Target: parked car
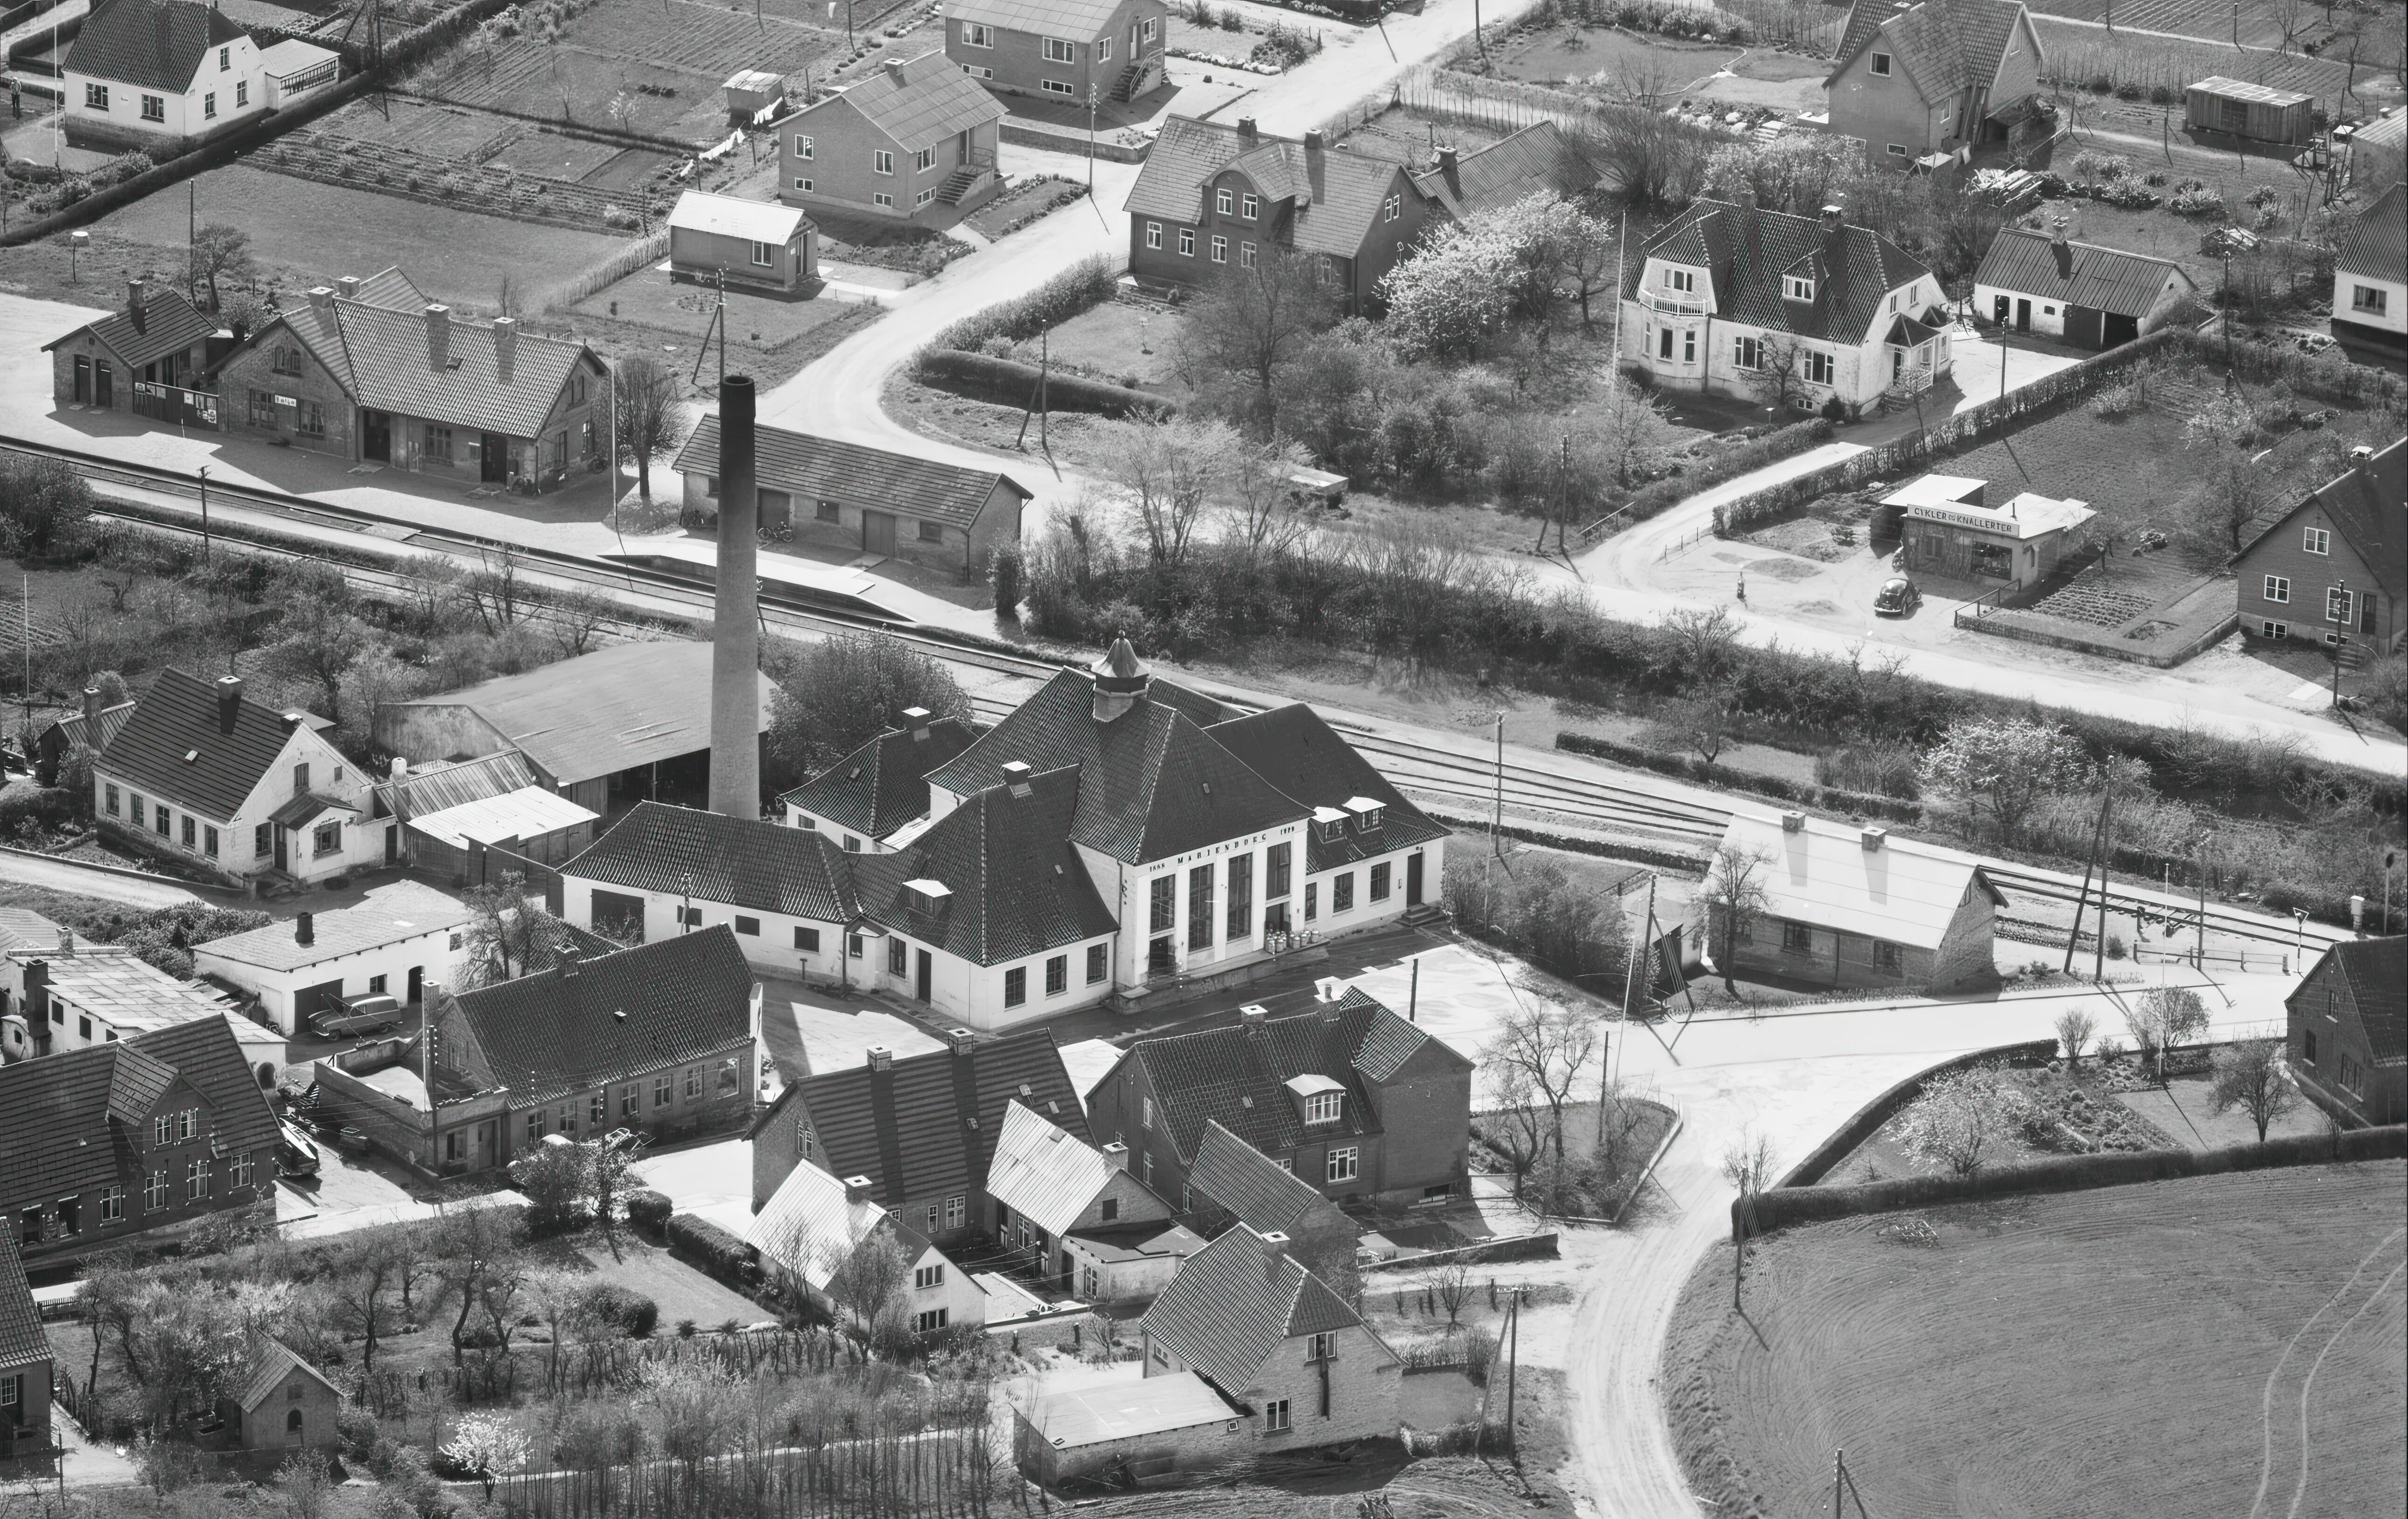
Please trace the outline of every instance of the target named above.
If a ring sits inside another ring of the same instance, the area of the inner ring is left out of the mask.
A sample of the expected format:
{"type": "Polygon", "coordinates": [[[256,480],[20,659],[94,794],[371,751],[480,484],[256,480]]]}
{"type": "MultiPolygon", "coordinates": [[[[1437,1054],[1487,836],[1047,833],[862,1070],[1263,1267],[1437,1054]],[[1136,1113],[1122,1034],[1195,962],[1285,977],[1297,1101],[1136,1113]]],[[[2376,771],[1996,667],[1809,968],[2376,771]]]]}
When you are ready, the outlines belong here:
{"type": "Polygon", "coordinates": [[[308,1021],[313,1031],[326,1038],[353,1038],[398,1029],[405,1021],[402,1005],[391,996],[374,995],[340,1001],[311,1015],[308,1021]]]}
{"type": "Polygon", "coordinates": [[[644,1136],[630,1128],[624,1126],[609,1131],[599,1141],[605,1149],[633,1155],[642,1148],[647,1141],[644,1136]]]}
{"type": "Polygon", "coordinates": [[[345,1125],[339,1129],[336,1141],[338,1147],[347,1154],[357,1154],[366,1153],[370,1142],[365,1131],[354,1126],[345,1125]]]}
{"type": "Polygon", "coordinates": [[[1888,579],[1877,594],[1874,604],[1876,615],[1904,617],[1919,607],[1921,596],[1919,590],[1910,579],[1900,576],[1888,579]]]}
{"type": "Polygon", "coordinates": [[[306,1177],[317,1175],[322,1165],[318,1144],[299,1124],[287,1121],[280,1123],[277,1151],[279,1175],[293,1177],[306,1177]]]}

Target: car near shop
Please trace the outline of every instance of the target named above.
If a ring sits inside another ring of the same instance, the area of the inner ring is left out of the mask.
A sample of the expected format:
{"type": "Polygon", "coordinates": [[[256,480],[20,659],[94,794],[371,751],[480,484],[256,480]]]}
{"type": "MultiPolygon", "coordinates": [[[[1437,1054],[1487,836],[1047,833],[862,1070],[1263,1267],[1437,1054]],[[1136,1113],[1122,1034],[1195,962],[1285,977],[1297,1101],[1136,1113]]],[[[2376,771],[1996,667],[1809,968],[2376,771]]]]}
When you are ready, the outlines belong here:
{"type": "Polygon", "coordinates": [[[2027,492],[1996,508],[1983,503],[1986,481],[1928,475],[1884,499],[1883,506],[1903,508],[1902,544],[1905,568],[1911,573],[1966,581],[1997,583],[2021,591],[2045,579],[2062,560],[2089,543],[2088,525],[2098,514],[2080,500],[2056,500],[2027,492]]]}

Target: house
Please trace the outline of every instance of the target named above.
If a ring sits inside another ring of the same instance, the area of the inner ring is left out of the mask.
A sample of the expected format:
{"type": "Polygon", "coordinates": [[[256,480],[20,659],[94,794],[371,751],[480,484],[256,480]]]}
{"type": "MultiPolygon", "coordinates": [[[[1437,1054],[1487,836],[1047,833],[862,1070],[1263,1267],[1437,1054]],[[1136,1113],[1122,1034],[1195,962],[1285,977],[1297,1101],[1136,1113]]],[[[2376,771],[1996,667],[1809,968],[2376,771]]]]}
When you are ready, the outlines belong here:
{"type": "Polygon", "coordinates": [[[472,912],[449,896],[414,881],[401,881],[375,888],[357,906],[313,913],[195,945],[193,952],[195,972],[248,991],[257,998],[257,1011],[288,1036],[303,1035],[313,1013],[335,1008],[344,999],[388,995],[409,1010],[420,1008],[428,985],[453,985],[456,962],[472,912]]]}
{"type": "Polygon", "coordinates": [[[971,1275],[872,1197],[874,1186],[867,1177],[837,1178],[813,1166],[794,1167],[751,1220],[745,1234],[772,1277],[793,1295],[847,1321],[866,1334],[879,1326],[862,1321],[861,1299],[846,1292],[848,1265],[864,1250],[893,1246],[905,1260],[909,1285],[896,1285],[886,1310],[918,1336],[982,1326],[986,1300],[971,1275]]]}
{"type": "Polygon", "coordinates": [[[1168,1205],[1127,1173],[1127,1146],[1116,1143],[1096,1149],[1065,1127],[1015,1100],[1010,1101],[987,1169],[984,1190],[995,1205],[995,1235],[1013,1266],[1087,1302],[1113,1301],[1157,1293],[1185,1255],[1155,1243],[1176,1226],[1168,1205]]]}
{"type": "Polygon", "coordinates": [[[1838,207],[1826,207],[1818,220],[1700,197],[1650,238],[1624,278],[1621,359],[1658,389],[1703,391],[1769,400],[1783,394],[1795,410],[1809,411],[1837,404],[1854,415],[1893,390],[1918,390],[1953,372],[1948,317],[1938,278],[1892,241],[1864,227],[1843,224],[1838,207]]]}
{"type": "Polygon", "coordinates": [[[1178,1472],[1200,1472],[1242,1461],[1252,1453],[1246,1420],[1200,1375],[1192,1371],[1039,1391],[1014,1405],[1014,1455],[1017,1467],[1027,1479],[1052,1490],[1086,1480],[1119,1488],[1178,1472]]]}
{"type": "Polygon", "coordinates": [[[2058,217],[2049,234],[2009,226],[1998,232],[1974,276],[1973,308],[2004,328],[2058,337],[2076,347],[2101,351],[2129,342],[2162,326],[2176,308],[2198,294],[2196,282],[2172,262],[2067,239],[2065,218],[2058,217]]]}
{"type": "Polygon", "coordinates": [[[372,786],[371,824],[385,829],[388,858],[459,885],[482,884],[497,877],[511,856],[555,867],[592,844],[600,815],[553,790],[521,751],[507,749],[476,757],[415,766],[399,755],[392,761],[387,779],[372,786]]]}
{"type": "Polygon", "coordinates": [[[1842,825],[1792,811],[1776,819],[1744,814],[1732,818],[1721,848],[1761,863],[1754,875],[1764,896],[1760,911],[1740,923],[1727,946],[1727,912],[1718,905],[1708,910],[1698,941],[1707,955],[1727,971],[1832,987],[1913,987],[1944,991],[1995,980],[1994,943],[1995,914],[2006,902],[1976,858],[1934,845],[1894,838],[1884,827],[1842,825]]]}
{"type": "MultiPolygon", "coordinates": [[[[2408,184],[2395,181],[2354,222],[2336,257],[2330,330],[2347,354],[2358,362],[2400,370],[2408,368],[2408,184]]],[[[2394,122],[2408,121],[2404,116],[2389,119],[2394,122]]]]}
{"type": "Polygon", "coordinates": [[[669,256],[672,277],[757,287],[790,294],[813,283],[818,278],[817,230],[808,216],[790,207],[688,189],[681,194],[668,218],[669,256]]]}
{"type": "Polygon", "coordinates": [[[836,1177],[868,1177],[874,1200],[916,1232],[947,1248],[994,1232],[992,1207],[983,1187],[1009,1103],[1016,1101],[1083,1141],[1088,1133],[1048,1031],[1039,1028],[981,1041],[957,1029],[943,1052],[903,1059],[873,1046],[864,1065],[818,1071],[789,1085],[753,1125],[753,1205],[763,1208],[790,1171],[805,1162],[836,1177]]]}
{"type": "Polygon", "coordinates": [[[1398,1424],[1399,1359],[1354,1310],[1289,1254],[1287,1240],[1238,1225],[1191,1258],[1139,1321],[1146,1378],[1197,1373],[1247,1418],[1253,1450],[1261,1454],[1321,1447],[1357,1440],[1395,1438],[1398,1424]]]}
{"type": "Polygon", "coordinates": [[[1933,154],[1959,155],[1980,143],[2005,137],[2008,122],[2037,94],[2044,63],[2039,40],[2022,0],[1854,0],[1827,82],[1829,132],[1864,141],[1868,166],[1903,169],[1933,154]]]}
{"type": "Polygon", "coordinates": [[[563,917],[624,942],[645,943],[721,923],[729,925],[750,966],[782,976],[836,982],[845,980],[843,934],[857,915],[847,857],[830,838],[766,822],[644,801],[624,816],[590,848],[562,867],[563,917]]]}
{"type": "MultiPolygon", "coordinates": [[[[525,757],[538,781],[604,818],[642,799],[699,799],[707,794],[711,646],[700,640],[620,644],[515,676],[500,676],[462,690],[379,706],[374,722],[375,742],[415,766],[514,752],[525,757]]],[[[763,733],[773,710],[774,684],[765,673],[757,679],[763,733]]]]}
{"type": "Polygon", "coordinates": [[[1901,510],[1900,536],[1904,567],[1926,575],[1975,582],[2001,582],[2019,590],[2046,579],[2063,560],[2087,547],[2096,512],[2081,500],[2055,500],[2030,492],[2020,493],[2000,507],[1985,506],[1986,480],[1927,474],[1884,498],[1881,505],[1901,510]]]}
{"type": "MultiPolygon", "coordinates": [[[[2408,112],[2398,107],[2386,107],[2379,118],[2358,124],[2347,132],[2348,184],[2359,193],[2379,196],[2392,185],[2408,179],[2408,112]]],[[[2337,146],[2344,130],[2337,127],[2334,134],[2337,146]]]]}
{"type": "Polygon", "coordinates": [[[245,1373],[218,1397],[218,1410],[225,1447],[247,1452],[328,1451],[338,1443],[337,1422],[345,1397],[340,1388],[281,1340],[265,1338],[245,1373]]]}
{"type": "Polygon", "coordinates": [[[1190,1220],[1204,1233],[1215,1236],[1232,1224],[1242,1224],[1262,1234],[1279,1233],[1288,1240],[1288,1252],[1326,1282],[1341,1286],[1354,1282],[1360,1228],[1328,1196],[1296,1173],[1292,1154],[1274,1159],[1214,1120],[1206,1119],[1189,1176],[1190,1220]]]}
{"type": "Polygon", "coordinates": [[[1472,1061],[1352,988],[1341,997],[1296,1015],[1269,1019],[1259,1007],[1244,1009],[1240,1025],[1134,1041],[1113,1073],[1089,1096],[1089,1124],[1095,1133],[1129,1145],[1136,1176],[1185,1212],[1196,1209],[1195,1173],[1210,1125],[1215,1122],[1330,1199],[1412,1204],[1460,1196],[1466,1183],[1472,1061]]]}
{"type": "Polygon", "coordinates": [[[946,13],[946,56],[965,74],[1003,93],[1031,95],[1082,107],[1092,101],[1129,102],[1164,84],[1168,11],[1162,0],[959,0],[946,13]]]}
{"type": "Polygon", "coordinates": [[[1141,282],[1195,289],[1224,274],[1255,268],[1266,250],[1281,248],[1326,258],[1347,315],[1370,314],[1379,308],[1378,284],[1444,208],[1402,165],[1375,156],[1329,150],[1318,130],[1294,140],[1262,134],[1252,116],[1229,124],[1172,114],[1164,122],[1124,206],[1130,218],[1129,269],[1141,282]]]}
{"type": "Polygon", "coordinates": [[[589,957],[570,948],[557,952],[551,968],[433,1000],[425,1030],[388,1065],[321,1059],[305,1106],[363,1129],[375,1147],[424,1171],[450,1174],[500,1168],[552,1136],[595,1139],[621,1127],[654,1139],[736,1128],[750,1117],[758,1071],[758,989],[730,930],[716,927],[589,957]]]}
{"type": "Polygon", "coordinates": [[[236,346],[219,367],[226,432],[476,486],[532,494],[605,468],[609,454],[609,377],[601,359],[584,343],[521,333],[515,318],[471,322],[426,297],[395,268],[364,281],[350,278],[309,290],[306,304],[280,314],[236,346]]]}
{"type": "Polygon", "coordinates": [[[2306,145],[2315,130],[2314,96],[2301,93],[2219,76],[2193,81],[2185,89],[2186,130],[2283,145],[2306,145]]]}
{"type": "Polygon", "coordinates": [[[25,1050],[15,1049],[17,1031],[10,1028],[7,1053],[12,1059],[46,1056],[119,1041],[179,1025],[221,1019],[235,1008],[216,992],[161,971],[122,945],[80,940],[62,928],[50,943],[33,942],[8,948],[0,961],[0,986],[24,1025],[25,1050]]]}
{"type": "Polygon", "coordinates": [[[776,123],[780,198],[785,205],[933,229],[949,227],[1001,192],[997,154],[1003,107],[936,50],[908,60],[888,58],[876,69],[776,123]]]}
{"type": "MultiPolygon", "coordinates": [[[[212,344],[221,332],[215,320],[199,312],[181,293],[169,289],[150,291],[141,279],[128,279],[126,309],[83,325],[43,346],[53,366],[53,394],[60,406],[130,412],[173,422],[185,419],[181,408],[190,405],[195,423],[212,428],[222,425],[215,394],[195,387],[218,352],[212,344]]],[[[147,0],[115,0],[115,5],[142,4],[147,0]]]]}
{"type": "Polygon", "coordinates": [[[224,1211],[251,1207],[271,1197],[278,1123],[225,1016],[180,1024],[33,1061],[0,1066],[0,1213],[12,1221],[22,1255],[33,1263],[72,1259],[122,1246],[129,1239],[174,1234],[224,1211]]]}
{"type": "Polygon", "coordinates": [[[64,91],[64,132],[71,146],[113,150],[157,148],[183,139],[213,136],[269,109],[259,48],[247,32],[215,7],[190,0],[99,0],[86,16],[60,68],[64,91]]]}
{"type": "Polygon", "coordinates": [[[885,853],[919,832],[930,810],[926,774],[953,762],[976,738],[971,724],[958,718],[935,718],[924,709],[914,707],[902,711],[902,726],[886,731],[780,798],[785,824],[838,839],[847,853],[885,853]]]}
{"type": "Polygon", "coordinates": [[[302,712],[279,710],[247,698],[243,679],[229,674],[211,682],[172,667],[162,672],[93,767],[96,821],[104,833],[120,841],[238,883],[274,874],[308,885],[381,861],[381,840],[357,825],[366,815],[366,779],[327,740],[325,721],[302,712]]]}
{"type": "Polygon", "coordinates": [[[0,1227],[0,1463],[48,1453],[52,1449],[51,1407],[54,1356],[25,1274],[14,1228],[0,1227]]]}
{"type": "Polygon", "coordinates": [[[1413,177],[1417,187],[1457,222],[1513,205],[1535,193],[1570,200],[1586,193],[1598,183],[1599,170],[1574,148],[1553,121],[1541,121],[1468,154],[1448,144],[1436,149],[1431,168],[1413,177]]]}
{"type": "Polygon", "coordinates": [[[2377,451],[2354,449],[2349,471],[2308,494],[2244,546],[2234,561],[2242,629],[2252,636],[2274,640],[2314,638],[2331,647],[2356,641],[2378,653],[2396,652],[2408,640],[2408,522],[2403,522],[2402,501],[2408,499],[2408,437],[2377,451]]]}
{"type": "Polygon", "coordinates": [[[2331,945],[2287,997],[2286,1066],[2301,1091],[2334,1118],[2350,1126],[2408,1123],[2408,938],[2393,937],[2346,941],[2331,945]]]}
{"type": "Polygon", "coordinates": [[[42,785],[58,784],[62,769],[74,762],[86,761],[107,747],[137,705],[132,698],[104,707],[98,688],[87,687],[82,694],[82,709],[56,719],[40,732],[36,741],[36,774],[42,785]]]}
{"type": "MultiPolygon", "coordinates": [[[[933,462],[914,455],[767,426],[756,427],[755,478],[764,531],[790,533],[796,542],[896,557],[972,579],[984,575],[996,551],[1019,544],[1023,507],[1033,494],[1006,474],[933,462]]],[[[682,473],[687,508],[715,514],[718,503],[719,419],[707,415],[681,449],[674,465],[682,473]]]]}

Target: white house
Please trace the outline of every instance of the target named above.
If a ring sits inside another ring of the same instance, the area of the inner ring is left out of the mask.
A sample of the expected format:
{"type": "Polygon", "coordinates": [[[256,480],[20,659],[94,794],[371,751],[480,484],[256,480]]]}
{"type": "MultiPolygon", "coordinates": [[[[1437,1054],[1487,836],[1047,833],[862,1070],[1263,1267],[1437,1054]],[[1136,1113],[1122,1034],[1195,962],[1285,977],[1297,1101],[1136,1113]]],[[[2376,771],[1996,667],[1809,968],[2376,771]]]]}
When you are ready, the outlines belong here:
{"type": "Polygon", "coordinates": [[[390,996],[415,1009],[429,984],[451,985],[471,914],[464,905],[424,884],[405,881],[373,889],[358,906],[318,913],[302,912],[290,924],[280,923],[200,944],[194,951],[195,970],[254,994],[261,1011],[288,1036],[303,1033],[310,1015],[347,996],[390,996]]]}
{"type": "Polygon", "coordinates": [[[248,33],[214,7],[193,0],[101,0],[87,16],[62,66],[67,139],[78,146],[122,148],[213,135],[266,111],[271,104],[261,51],[248,33]]]}
{"type": "Polygon", "coordinates": [[[2006,328],[2060,337],[2076,346],[2101,350],[2128,342],[2161,326],[2185,298],[2197,294],[2197,283],[2171,261],[2068,239],[2066,220],[2059,217],[2049,233],[2009,227],[1998,233],[1974,276],[1974,309],[2006,328]]]}
{"type": "Polygon", "coordinates": [[[130,1039],[161,1028],[228,1013],[233,1008],[217,994],[163,972],[122,946],[79,940],[70,932],[60,929],[53,943],[24,942],[5,951],[6,1001],[24,1025],[0,1046],[9,1060],[52,1053],[130,1039]]]}
{"type": "Polygon", "coordinates": [[[366,827],[370,781],[322,734],[329,724],[302,711],[280,711],[246,699],[242,679],[226,675],[212,683],[171,667],[162,673],[93,767],[94,811],[103,831],[118,840],[238,882],[275,874],[309,885],[385,861],[382,829],[366,827]]]}
{"type": "Polygon", "coordinates": [[[1176,1227],[1169,1205],[1128,1173],[1128,1146],[1115,1141],[1098,1150],[1014,1099],[1008,1107],[987,1173],[985,1190],[996,1205],[996,1234],[1017,1266],[1089,1302],[1158,1294],[1183,1257],[1203,1242],[1191,1233],[1161,1240],[1176,1227]]]}
{"type": "Polygon", "coordinates": [[[2358,361],[2399,368],[2408,360],[2408,186],[2396,181],[2358,217],[2336,258],[2330,329],[2345,350],[2358,361]]]}
{"type": "Polygon", "coordinates": [[[858,1328],[870,1330],[848,1302],[838,1275],[861,1250],[882,1240],[891,1241],[904,1255],[908,1276],[895,1290],[896,1311],[913,1333],[929,1334],[983,1325],[985,1297],[971,1278],[939,1249],[873,1200],[874,1182],[863,1175],[839,1180],[814,1165],[796,1165],[752,1219],[746,1236],[772,1277],[823,1307],[842,1314],[858,1328]]]}
{"type": "Polygon", "coordinates": [[[1701,197],[1648,240],[1623,285],[1620,360],[1661,390],[1711,392],[1747,398],[1784,390],[1791,408],[1811,413],[1835,399],[1854,415],[1888,393],[1921,390],[1954,370],[1944,298],[1937,277],[1892,241],[1866,228],[1843,223],[1838,207],[1826,207],[1818,220],[1701,197]]]}

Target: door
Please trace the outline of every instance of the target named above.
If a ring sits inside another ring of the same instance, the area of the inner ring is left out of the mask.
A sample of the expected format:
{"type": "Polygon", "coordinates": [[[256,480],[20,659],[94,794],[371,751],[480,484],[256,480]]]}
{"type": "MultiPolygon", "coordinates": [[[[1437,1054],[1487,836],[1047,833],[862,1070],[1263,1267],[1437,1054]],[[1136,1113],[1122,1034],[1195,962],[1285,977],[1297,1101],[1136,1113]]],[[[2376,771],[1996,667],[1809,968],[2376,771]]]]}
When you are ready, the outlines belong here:
{"type": "Polygon", "coordinates": [[[480,449],[480,479],[482,483],[502,484],[508,481],[508,440],[500,436],[488,433],[481,435],[480,449]]]}
{"type": "Polygon", "coordinates": [[[286,827],[277,824],[274,827],[274,845],[273,857],[274,868],[280,871],[288,871],[288,836],[286,827]]]}
{"type": "Polygon", "coordinates": [[[782,532],[790,528],[792,523],[792,498],[788,493],[765,489],[757,491],[759,526],[763,531],[782,532]]]}
{"type": "Polygon", "coordinates": [[[2101,348],[2111,348],[2137,340],[2140,335],[2138,317],[2105,312],[2102,317],[2101,348]]]}
{"type": "Polygon", "coordinates": [[[392,424],[390,415],[376,411],[363,411],[363,458],[376,462],[391,462],[392,424]]]}
{"type": "Polygon", "coordinates": [[[867,552],[887,555],[895,554],[896,540],[895,515],[886,512],[865,510],[863,514],[863,549],[867,552]]]}
{"type": "Polygon", "coordinates": [[[398,827],[397,824],[388,824],[384,836],[384,863],[389,867],[398,864],[398,827]]]}
{"type": "Polygon", "coordinates": [[[2030,329],[2031,320],[2031,302],[2028,299],[2018,299],[2015,304],[2015,331],[2028,333],[2030,329]]]}
{"type": "Polygon", "coordinates": [[[413,966],[408,969],[407,981],[407,1002],[414,1006],[421,1004],[423,998],[424,978],[424,966],[413,966]]]}
{"type": "Polygon", "coordinates": [[[296,1407],[289,1410],[285,1425],[285,1443],[290,1446],[300,1447],[307,1444],[305,1413],[302,1409],[296,1407]]]}
{"type": "Polygon", "coordinates": [[[294,994],[297,1033],[306,1027],[309,1019],[321,1011],[340,1011],[343,982],[338,979],[331,982],[299,989],[294,994]]]}
{"type": "Polygon", "coordinates": [[[73,401],[78,404],[89,404],[92,398],[93,383],[92,360],[87,356],[79,355],[73,359],[73,401]]]}
{"type": "Polygon", "coordinates": [[[94,364],[93,405],[103,409],[113,408],[113,369],[107,360],[95,360],[94,364]]]}
{"type": "Polygon", "coordinates": [[[2011,304],[2010,297],[2004,294],[1999,294],[1994,301],[1994,321],[2003,327],[2010,321],[2011,311],[2011,304]]]}
{"type": "Polygon", "coordinates": [[[1408,857],[1406,864],[1406,903],[1409,908],[1422,904],[1424,897],[1424,853],[1416,853],[1408,857]]]}
{"type": "Polygon", "coordinates": [[[1892,349],[1893,367],[1893,380],[1896,380],[1902,372],[1904,356],[1903,351],[1892,349]]]}
{"type": "Polygon", "coordinates": [[[928,950],[915,950],[915,966],[914,976],[915,996],[923,1002],[931,1001],[932,958],[928,950]]]}

